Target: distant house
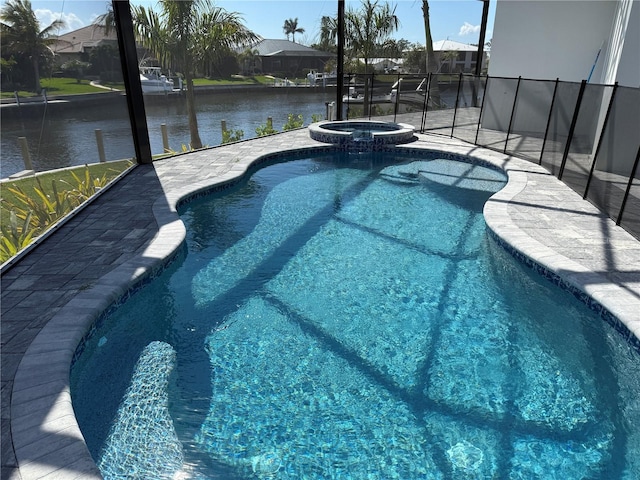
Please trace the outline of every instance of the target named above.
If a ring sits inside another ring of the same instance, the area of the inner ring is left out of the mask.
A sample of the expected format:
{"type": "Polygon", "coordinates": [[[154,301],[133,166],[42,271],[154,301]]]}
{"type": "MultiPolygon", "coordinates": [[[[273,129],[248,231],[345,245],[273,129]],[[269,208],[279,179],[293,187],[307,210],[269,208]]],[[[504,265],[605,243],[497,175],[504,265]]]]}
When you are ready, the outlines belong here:
{"type": "MultiPolygon", "coordinates": [[[[400,58],[369,58],[368,61],[368,65],[373,68],[376,73],[390,73],[401,72],[402,70],[404,59],[400,58]]],[[[364,64],[364,59],[360,58],[357,60],[362,64],[364,64]]]]}
{"type": "Polygon", "coordinates": [[[301,76],[312,70],[323,71],[327,62],[335,58],[335,54],[324,52],[296,43],[287,40],[269,39],[264,39],[250,48],[254,52],[255,58],[255,62],[254,69],[258,72],[276,74],[284,76],[301,76]]]}
{"type": "MultiPolygon", "coordinates": [[[[433,48],[440,65],[440,73],[471,73],[475,72],[477,57],[478,47],[473,45],[465,44],[450,40],[441,40],[433,43],[433,48]]],[[[483,54],[482,65],[486,65],[487,55],[485,51],[483,54]]]]}
{"type": "Polygon", "coordinates": [[[55,55],[57,65],[61,65],[72,60],[77,60],[86,61],[88,55],[92,49],[99,46],[108,44],[117,47],[117,37],[114,29],[107,34],[104,26],[94,25],[90,25],[64,34],[57,37],[56,41],[51,47],[55,55]]]}

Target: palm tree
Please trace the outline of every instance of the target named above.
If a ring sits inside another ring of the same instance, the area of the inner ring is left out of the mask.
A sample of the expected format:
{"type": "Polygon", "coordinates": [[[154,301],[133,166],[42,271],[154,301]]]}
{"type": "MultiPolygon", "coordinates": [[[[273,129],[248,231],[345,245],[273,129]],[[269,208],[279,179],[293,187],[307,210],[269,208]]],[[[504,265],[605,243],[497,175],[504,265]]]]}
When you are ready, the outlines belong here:
{"type": "Polygon", "coordinates": [[[256,40],[256,35],[244,26],[238,13],[227,11],[212,4],[210,0],[159,0],[160,12],[140,6],[133,6],[134,19],[138,41],[153,54],[162,66],[172,66],[184,75],[186,88],[187,111],[189,122],[191,148],[195,149],[203,147],[199,134],[196,113],[193,80],[197,67],[228,53],[236,45],[247,45],[256,40]]]}
{"type": "Polygon", "coordinates": [[[33,71],[33,90],[40,94],[40,60],[53,54],[49,46],[56,40],[53,32],[65,26],[64,21],[57,19],[44,29],[40,29],[40,24],[36,17],[29,0],[7,0],[0,11],[0,31],[2,51],[2,56],[16,54],[18,58],[27,58],[31,63],[33,71]]]}
{"type": "Polygon", "coordinates": [[[320,43],[319,45],[321,50],[333,52],[336,50],[336,44],[337,40],[338,30],[337,18],[328,16],[322,16],[321,20],[320,31],[320,43]]]}
{"type": "Polygon", "coordinates": [[[292,40],[295,44],[295,33],[304,33],[306,29],[298,27],[298,19],[297,17],[294,19],[288,19],[284,21],[283,29],[286,35],[288,41],[290,33],[292,36],[292,40]]]}
{"type": "Polygon", "coordinates": [[[239,55],[239,58],[241,65],[243,75],[247,73],[254,74],[256,69],[256,61],[259,57],[259,50],[251,48],[247,48],[244,52],[239,55]]]}
{"type": "Polygon", "coordinates": [[[362,6],[361,10],[355,10],[351,9],[345,13],[345,39],[352,52],[352,55],[363,58],[365,66],[365,73],[368,73],[368,65],[369,59],[373,57],[376,48],[385,42],[393,32],[397,30],[399,26],[399,21],[395,13],[396,6],[392,7],[387,3],[380,5],[378,0],[362,0],[362,6]]]}
{"type": "MultiPolygon", "coordinates": [[[[433,48],[433,42],[430,28],[429,9],[428,0],[422,0],[422,7],[426,42],[425,46],[426,50],[426,73],[437,73],[438,69],[439,69],[433,48]]],[[[440,105],[440,93],[437,78],[435,78],[434,84],[430,86],[430,93],[432,100],[435,105],[440,105]]]]}
{"type": "Polygon", "coordinates": [[[93,25],[103,26],[106,35],[109,35],[110,31],[115,30],[115,17],[112,5],[110,2],[107,4],[107,8],[106,12],[96,17],[93,22],[93,25]]]}
{"type": "MultiPolygon", "coordinates": [[[[376,49],[387,40],[392,33],[399,28],[399,21],[395,13],[396,6],[391,7],[389,3],[379,4],[378,0],[362,0],[361,10],[349,9],[345,14],[345,41],[350,50],[353,57],[364,59],[365,74],[369,73],[369,59],[374,57],[376,49]]],[[[365,116],[369,110],[369,81],[365,82],[363,105],[365,116]]]]}

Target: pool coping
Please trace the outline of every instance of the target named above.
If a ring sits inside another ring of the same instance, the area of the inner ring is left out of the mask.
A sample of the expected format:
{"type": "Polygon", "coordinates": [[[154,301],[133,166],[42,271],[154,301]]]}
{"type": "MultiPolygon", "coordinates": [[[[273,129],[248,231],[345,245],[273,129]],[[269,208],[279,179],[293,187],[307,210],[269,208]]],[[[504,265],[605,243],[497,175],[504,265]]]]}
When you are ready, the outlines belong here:
{"type": "MultiPolygon", "coordinates": [[[[182,199],[239,179],[253,166],[266,156],[309,148],[327,148],[326,144],[310,140],[307,129],[277,135],[290,146],[282,148],[282,142],[275,142],[270,146],[269,139],[257,139],[155,162],[154,169],[162,184],[164,193],[152,204],[152,211],[159,227],[155,236],[144,252],[121,264],[102,277],[92,287],[77,294],[42,328],[23,356],[15,375],[11,405],[12,438],[22,480],[40,478],[102,478],[87,448],[73,412],[69,383],[69,369],[76,349],[92,324],[100,314],[125,296],[131,287],[160,273],[167,259],[177,254],[183,244],[186,233],[185,226],[178,217],[177,208],[182,199]],[[200,175],[198,180],[177,177],[176,171],[206,171],[206,162],[228,154],[229,160],[225,172],[200,175]],[[52,438],[64,438],[64,442],[51,442],[52,438]]],[[[588,294],[618,318],[635,338],[640,338],[640,281],[630,285],[615,285],[605,276],[562,254],[535,238],[513,218],[512,206],[534,182],[559,191],[572,201],[582,200],[587,211],[598,211],[541,167],[524,160],[447,138],[419,134],[417,141],[396,149],[436,150],[455,155],[467,156],[505,171],[509,179],[507,185],[493,196],[484,206],[485,221],[491,232],[521,255],[561,278],[568,285],[588,294]]],[[[634,245],[640,243],[611,221],[612,243],[627,241],[634,245]]]]}
{"type": "Polygon", "coordinates": [[[347,121],[323,121],[309,125],[309,135],[315,140],[325,143],[344,146],[350,146],[354,149],[359,148],[359,144],[363,142],[368,142],[375,146],[386,145],[396,145],[408,143],[414,140],[414,136],[415,128],[411,125],[404,123],[393,123],[394,129],[382,130],[374,131],[371,127],[383,125],[389,125],[389,122],[369,120],[349,120],[347,121]],[[336,124],[344,124],[346,123],[363,129],[370,128],[370,132],[359,135],[355,135],[356,131],[335,130],[327,127],[336,124]]]}

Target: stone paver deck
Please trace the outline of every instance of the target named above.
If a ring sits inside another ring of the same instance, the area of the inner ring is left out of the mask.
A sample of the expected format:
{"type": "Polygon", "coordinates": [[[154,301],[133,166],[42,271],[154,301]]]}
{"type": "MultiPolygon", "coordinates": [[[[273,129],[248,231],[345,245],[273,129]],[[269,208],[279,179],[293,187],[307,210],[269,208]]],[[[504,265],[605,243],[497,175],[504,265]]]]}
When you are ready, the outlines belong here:
{"type": "MultiPolygon", "coordinates": [[[[2,479],[81,479],[101,478],[88,452],[73,413],[69,388],[69,369],[73,353],[92,321],[109,305],[118,299],[133,282],[163,265],[163,260],[178,249],[186,231],[176,212],[176,203],[185,195],[243,174],[251,163],[263,155],[287,150],[322,145],[310,139],[306,129],[179,156],[136,168],[2,275],[2,479]]],[[[566,283],[588,293],[618,317],[640,339],[640,243],[538,165],[444,137],[421,135],[409,148],[437,149],[474,156],[509,171],[509,184],[484,206],[488,227],[515,250],[561,277],[566,283]]]]}

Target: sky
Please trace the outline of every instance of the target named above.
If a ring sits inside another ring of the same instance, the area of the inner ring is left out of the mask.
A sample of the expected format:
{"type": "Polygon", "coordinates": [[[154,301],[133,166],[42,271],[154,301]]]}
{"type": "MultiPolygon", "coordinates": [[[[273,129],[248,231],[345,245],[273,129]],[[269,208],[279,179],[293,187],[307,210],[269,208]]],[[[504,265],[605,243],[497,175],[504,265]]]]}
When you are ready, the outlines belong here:
{"type": "MultiPolygon", "coordinates": [[[[298,26],[305,29],[304,34],[296,34],[296,42],[309,45],[318,41],[320,20],[322,16],[337,16],[337,0],[216,0],[215,4],[229,11],[240,12],[247,27],[264,38],[275,39],[284,39],[283,25],[285,20],[298,18],[298,26]]],[[[449,39],[463,43],[477,43],[479,38],[483,2],[478,0],[429,0],[432,37],[434,41],[449,39]]],[[[62,17],[68,25],[61,33],[89,25],[96,17],[105,12],[110,4],[109,0],[31,0],[32,7],[43,28],[48,25],[56,18],[62,17]]],[[[390,5],[396,5],[396,14],[400,22],[399,30],[392,36],[396,39],[405,39],[412,43],[425,43],[421,5],[421,0],[389,0],[390,5]]],[[[491,41],[496,0],[490,3],[486,40],[491,41]]],[[[131,4],[139,4],[153,8],[158,4],[155,0],[131,0],[131,4]]],[[[359,8],[361,0],[346,0],[346,8],[359,8]]]]}

